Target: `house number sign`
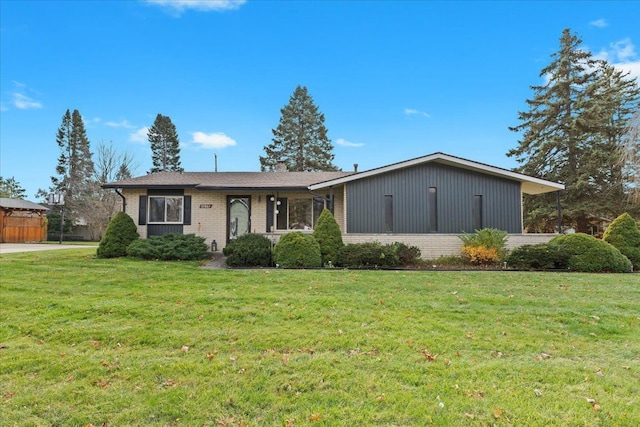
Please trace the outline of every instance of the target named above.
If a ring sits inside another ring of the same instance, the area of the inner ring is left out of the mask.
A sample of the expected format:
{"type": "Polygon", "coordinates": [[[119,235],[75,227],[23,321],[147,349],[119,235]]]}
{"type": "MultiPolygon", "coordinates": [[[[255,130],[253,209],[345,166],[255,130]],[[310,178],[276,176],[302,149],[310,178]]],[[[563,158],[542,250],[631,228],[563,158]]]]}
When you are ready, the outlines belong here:
{"type": "Polygon", "coordinates": [[[202,209],[207,209],[212,208],[213,205],[211,204],[200,204],[199,208],[200,207],[202,209]]]}

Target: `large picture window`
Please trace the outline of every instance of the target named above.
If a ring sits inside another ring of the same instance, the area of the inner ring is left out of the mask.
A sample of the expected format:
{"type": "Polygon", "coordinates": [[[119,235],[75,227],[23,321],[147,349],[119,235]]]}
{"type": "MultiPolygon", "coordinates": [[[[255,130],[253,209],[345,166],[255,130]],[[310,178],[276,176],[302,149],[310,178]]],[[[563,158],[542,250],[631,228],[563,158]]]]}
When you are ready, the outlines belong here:
{"type": "Polygon", "coordinates": [[[273,214],[277,217],[275,221],[277,230],[313,230],[321,213],[325,206],[325,202],[323,198],[287,198],[281,197],[276,200],[268,204],[267,221],[267,229],[269,229],[273,223],[273,214]]]}
{"type": "Polygon", "coordinates": [[[149,223],[183,223],[184,201],[183,197],[169,196],[149,196],[149,223]]]}

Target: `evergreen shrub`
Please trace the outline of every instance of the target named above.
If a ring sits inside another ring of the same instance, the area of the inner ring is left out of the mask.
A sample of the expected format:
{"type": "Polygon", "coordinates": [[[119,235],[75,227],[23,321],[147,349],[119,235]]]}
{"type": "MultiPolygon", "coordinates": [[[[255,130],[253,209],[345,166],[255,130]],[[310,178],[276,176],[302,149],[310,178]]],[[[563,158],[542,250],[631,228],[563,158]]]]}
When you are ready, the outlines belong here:
{"type": "Polygon", "coordinates": [[[340,252],[344,245],[341,232],[339,226],[334,217],[328,209],[323,209],[323,210],[318,219],[317,223],[313,232],[313,236],[320,245],[322,264],[326,266],[330,264],[337,265],[340,252]]]}
{"type": "Polygon", "coordinates": [[[627,213],[623,213],[614,220],[605,231],[602,239],[615,247],[631,261],[635,270],[640,270],[640,229],[637,222],[627,213]]]}
{"type": "Polygon", "coordinates": [[[535,245],[526,245],[513,249],[508,256],[506,260],[507,264],[512,268],[528,270],[541,270],[566,268],[570,254],[564,249],[558,245],[542,244],[535,245]]]}
{"type": "Polygon", "coordinates": [[[566,252],[568,256],[566,267],[574,271],[585,272],[602,272],[623,273],[632,271],[632,266],[631,261],[616,248],[605,241],[583,233],[577,233],[573,234],[555,236],[548,244],[556,247],[561,251],[566,252]]]}
{"type": "Polygon", "coordinates": [[[398,264],[401,266],[413,266],[421,263],[421,252],[419,248],[415,246],[411,246],[406,244],[402,242],[396,242],[391,245],[398,259],[398,264]]]}
{"type": "Polygon", "coordinates": [[[146,239],[141,239],[137,240],[130,245],[127,250],[127,255],[131,257],[140,258],[150,260],[161,260],[165,261],[174,260],[201,260],[208,257],[208,247],[204,242],[205,238],[190,234],[171,233],[163,236],[152,236],[146,239]]]}
{"type": "Polygon", "coordinates": [[[123,257],[127,255],[127,247],[133,242],[139,239],[137,228],[132,218],[123,212],[118,212],[110,221],[100,242],[96,254],[98,258],[110,258],[123,257]]]}
{"type": "Polygon", "coordinates": [[[223,250],[226,260],[226,264],[231,267],[266,267],[271,266],[272,259],[271,242],[267,237],[257,234],[248,233],[241,236],[227,244],[223,250]]]}
{"type": "Polygon", "coordinates": [[[274,261],[279,267],[286,268],[317,268],[322,266],[322,260],[320,246],[312,235],[297,231],[291,232],[282,236],[274,248],[274,261]]]}
{"type": "Polygon", "coordinates": [[[392,245],[384,245],[379,242],[368,242],[364,243],[354,243],[345,245],[340,253],[339,264],[344,267],[355,268],[374,268],[395,267],[399,265],[399,260],[392,245]]]}

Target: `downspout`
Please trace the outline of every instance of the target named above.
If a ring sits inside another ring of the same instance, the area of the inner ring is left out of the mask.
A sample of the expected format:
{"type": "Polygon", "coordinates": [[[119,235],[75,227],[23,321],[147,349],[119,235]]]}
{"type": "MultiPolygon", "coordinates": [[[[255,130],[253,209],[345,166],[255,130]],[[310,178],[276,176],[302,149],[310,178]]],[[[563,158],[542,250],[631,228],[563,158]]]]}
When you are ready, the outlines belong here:
{"type": "Polygon", "coordinates": [[[125,212],[126,214],[126,199],[124,195],[120,192],[118,188],[115,188],[115,192],[122,198],[122,212],[125,212]]]}
{"type": "Polygon", "coordinates": [[[560,191],[561,190],[557,191],[557,208],[558,234],[563,234],[562,231],[562,209],[561,202],[560,191]]]}

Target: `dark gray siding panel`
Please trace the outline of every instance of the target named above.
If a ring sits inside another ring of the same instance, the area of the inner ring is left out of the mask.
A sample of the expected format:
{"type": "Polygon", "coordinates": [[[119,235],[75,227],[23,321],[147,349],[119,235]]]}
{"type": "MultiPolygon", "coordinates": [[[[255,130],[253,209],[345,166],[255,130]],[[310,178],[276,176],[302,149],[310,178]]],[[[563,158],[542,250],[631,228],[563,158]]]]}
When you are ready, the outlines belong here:
{"type": "Polygon", "coordinates": [[[482,195],[483,211],[483,227],[497,228],[512,233],[522,233],[521,217],[520,183],[506,179],[435,163],[430,163],[367,178],[349,183],[347,193],[348,218],[347,223],[348,232],[357,233],[385,233],[385,195],[393,195],[393,233],[430,233],[430,224],[429,187],[437,188],[437,204],[436,208],[438,233],[474,232],[474,196],[482,195]]]}

